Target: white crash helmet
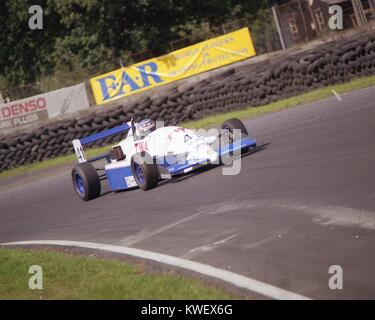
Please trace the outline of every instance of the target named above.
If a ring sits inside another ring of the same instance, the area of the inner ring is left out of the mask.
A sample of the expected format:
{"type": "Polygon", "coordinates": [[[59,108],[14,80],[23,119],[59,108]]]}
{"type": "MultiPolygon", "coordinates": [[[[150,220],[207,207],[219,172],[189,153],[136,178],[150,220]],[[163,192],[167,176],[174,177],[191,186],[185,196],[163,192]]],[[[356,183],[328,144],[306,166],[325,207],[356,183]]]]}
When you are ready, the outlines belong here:
{"type": "Polygon", "coordinates": [[[152,132],[156,129],[156,124],[154,120],[150,119],[144,119],[137,124],[137,133],[138,135],[143,137],[152,132]]]}

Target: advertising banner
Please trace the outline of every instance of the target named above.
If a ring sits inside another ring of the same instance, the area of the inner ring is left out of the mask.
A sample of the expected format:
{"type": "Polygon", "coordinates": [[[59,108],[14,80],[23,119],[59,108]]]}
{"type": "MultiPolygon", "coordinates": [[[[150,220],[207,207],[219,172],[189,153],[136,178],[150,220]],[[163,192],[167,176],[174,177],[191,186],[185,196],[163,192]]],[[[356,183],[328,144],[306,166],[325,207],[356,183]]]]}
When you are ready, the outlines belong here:
{"type": "Polygon", "coordinates": [[[0,130],[6,130],[25,125],[31,124],[38,121],[48,119],[57,116],[78,111],[90,107],[84,82],[77,85],[53,91],[28,98],[3,104],[0,105],[0,130]]]}
{"type": "Polygon", "coordinates": [[[107,102],[155,87],[161,85],[165,84],[242,60],[256,55],[250,33],[247,27],[176,51],[171,53],[104,74],[91,79],[90,82],[92,88],[96,103],[101,104],[107,102]]]}

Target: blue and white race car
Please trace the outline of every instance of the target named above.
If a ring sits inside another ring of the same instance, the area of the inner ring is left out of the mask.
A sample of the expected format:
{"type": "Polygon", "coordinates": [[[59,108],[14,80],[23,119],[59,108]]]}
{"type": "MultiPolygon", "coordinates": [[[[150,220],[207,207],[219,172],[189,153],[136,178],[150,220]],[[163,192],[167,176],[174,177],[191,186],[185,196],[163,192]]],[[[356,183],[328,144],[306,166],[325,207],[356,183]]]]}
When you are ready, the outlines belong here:
{"type": "Polygon", "coordinates": [[[152,119],[145,119],[137,123],[132,120],[125,124],[93,135],[73,140],[73,146],[79,162],[72,168],[72,179],[75,191],[81,199],[87,201],[99,197],[101,192],[101,178],[98,174],[98,169],[93,166],[93,162],[106,159],[106,163],[103,169],[111,191],[123,190],[136,187],[146,190],[156,187],[159,180],[170,179],[177,175],[188,173],[203,166],[227,163],[226,159],[231,159],[235,153],[240,154],[256,148],[256,140],[249,137],[247,129],[239,119],[234,118],[224,122],[218,135],[208,135],[200,134],[196,131],[177,126],[158,127],[152,119]],[[127,132],[126,138],[112,147],[109,153],[90,159],[86,159],[83,146],[112,135],[123,134],[127,132]]]}

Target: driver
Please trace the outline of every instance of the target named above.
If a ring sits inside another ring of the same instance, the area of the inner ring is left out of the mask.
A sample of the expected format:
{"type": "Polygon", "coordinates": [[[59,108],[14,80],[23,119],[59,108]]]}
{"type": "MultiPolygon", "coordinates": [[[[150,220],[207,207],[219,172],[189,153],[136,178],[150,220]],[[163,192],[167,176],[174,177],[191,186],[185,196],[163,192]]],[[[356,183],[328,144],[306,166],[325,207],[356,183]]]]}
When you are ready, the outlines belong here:
{"type": "Polygon", "coordinates": [[[146,136],[150,133],[154,131],[156,128],[156,124],[154,120],[150,119],[144,119],[137,124],[137,136],[141,138],[145,137],[146,136]]]}

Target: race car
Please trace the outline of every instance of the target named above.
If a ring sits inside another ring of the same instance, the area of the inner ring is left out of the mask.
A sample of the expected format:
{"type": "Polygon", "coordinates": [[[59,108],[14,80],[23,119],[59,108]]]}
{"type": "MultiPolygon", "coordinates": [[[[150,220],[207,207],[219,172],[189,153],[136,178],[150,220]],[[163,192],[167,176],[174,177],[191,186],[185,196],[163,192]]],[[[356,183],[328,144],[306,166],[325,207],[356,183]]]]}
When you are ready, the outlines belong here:
{"type": "Polygon", "coordinates": [[[101,193],[101,179],[106,178],[112,191],[124,190],[138,187],[143,190],[147,190],[156,187],[160,180],[171,179],[177,175],[186,174],[202,166],[226,164],[235,154],[240,155],[257,147],[256,140],[250,137],[246,128],[239,119],[233,118],[224,122],[218,134],[214,135],[201,134],[195,130],[188,129],[178,126],[157,126],[155,121],[148,118],[136,123],[133,118],[128,123],[88,136],[72,141],[78,161],[74,166],[71,173],[74,190],[81,199],[87,201],[99,197],[101,193]],[[126,134],[126,138],[112,147],[109,152],[91,159],[86,158],[83,146],[104,138],[120,134],[126,134]],[[106,163],[103,168],[95,168],[93,163],[105,159],[106,163]],[[98,171],[104,170],[104,174],[99,176],[98,171]]]}

